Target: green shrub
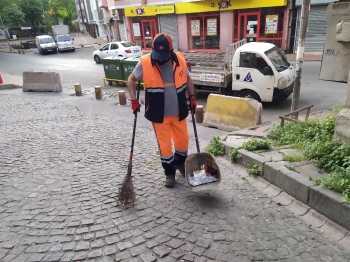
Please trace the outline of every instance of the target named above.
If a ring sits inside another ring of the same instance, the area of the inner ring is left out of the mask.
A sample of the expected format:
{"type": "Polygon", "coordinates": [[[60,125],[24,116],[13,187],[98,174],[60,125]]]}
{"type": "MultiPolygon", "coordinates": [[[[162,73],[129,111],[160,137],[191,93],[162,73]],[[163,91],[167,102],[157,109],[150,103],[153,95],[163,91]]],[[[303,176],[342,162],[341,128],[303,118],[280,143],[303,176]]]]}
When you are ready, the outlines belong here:
{"type": "Polygon", "coordinates": [[[213,137],[213,138],[208,147],[207,146],[207,151],[215,156],[222,155],[224,155],[224,144],[221,142],[219,137],[213,137]]]}
{"type": "Polygon", "coordinates": [[[248,174],[253,175],[255,177],[256,177],[262,172],[262,168],[255,164],[254,164],[250,161],[246,162],[245,164],[248,166],[247,169],[248,174]]]}
{"type": "Polygon", "coordinates": [[[230,148],[229,155],[229,160],[230,158],[231,162],[235,162],[237,159],[241,158],[241,154],[238,153],[238,149],[234,148],[230,148]]]}

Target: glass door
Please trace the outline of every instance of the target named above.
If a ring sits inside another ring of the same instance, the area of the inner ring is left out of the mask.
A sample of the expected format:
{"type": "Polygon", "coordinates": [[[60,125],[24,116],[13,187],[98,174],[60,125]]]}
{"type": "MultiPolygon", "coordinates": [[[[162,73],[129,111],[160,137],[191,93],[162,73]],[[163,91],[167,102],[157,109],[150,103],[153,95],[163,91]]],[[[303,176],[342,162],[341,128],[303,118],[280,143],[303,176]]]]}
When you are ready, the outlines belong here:
{"type": "Polygon", "coordinates": [[[238,19],[238,27],[240,40],[244,39],[245,37],[247,40],[247,42],[255,42],[259,41],[259,34],[258,29],[259,31],[259,23],[260,13],[258,12],[252,12],[250,13],[240,13],[238,19]]]}
{"type": "Polygon", "coordinates": [[[152,42],[154,37],[157,33],[156,26],[156,22],[153,20],[142,20],[142,32],[144,37],[143,38],[143,46],[141,46],[145,49],[151,49],[152,47],[152,42]]]}

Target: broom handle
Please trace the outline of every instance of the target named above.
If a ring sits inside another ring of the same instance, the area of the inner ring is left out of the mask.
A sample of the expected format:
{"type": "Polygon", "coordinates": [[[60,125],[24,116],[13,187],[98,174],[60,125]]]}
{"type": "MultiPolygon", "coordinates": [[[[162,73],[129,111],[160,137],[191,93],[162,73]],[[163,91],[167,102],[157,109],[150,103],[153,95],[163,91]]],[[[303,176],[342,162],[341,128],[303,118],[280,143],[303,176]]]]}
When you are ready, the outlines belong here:
{"type": "MultiPolygon", "coordinates": [[[[134,121],[132,137],[131,149],[129,159],[129,165],[133,164],[132,163],[133,152],[135,136],[136,131],[137,115],[137,110],[134,115],[135,115],[134,117],[134,121]]],[[[140,80],[138,81],[137,94],[137,100],[139,101],[140,90],[141,88],[140,80]]]]}
{"type": "Polygon", "coordinates": [[[193,126],[194,130],[196,145],[197,149],[197,153],[200,153],[200,149],[199,145],[198,136],[197,132],[195,119],[194,116],[194,109],[191,108],[190,111],[191,111],[192,119],[193,126]]]}

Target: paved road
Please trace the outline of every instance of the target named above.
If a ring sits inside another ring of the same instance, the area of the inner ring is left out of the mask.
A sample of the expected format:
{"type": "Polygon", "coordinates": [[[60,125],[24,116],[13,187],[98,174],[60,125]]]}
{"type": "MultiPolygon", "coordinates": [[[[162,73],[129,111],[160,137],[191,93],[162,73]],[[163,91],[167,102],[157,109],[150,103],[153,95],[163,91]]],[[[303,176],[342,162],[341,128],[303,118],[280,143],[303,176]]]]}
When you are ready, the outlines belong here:
{"type": "MultiPolygon", "coordinates": [[[[92,58],[92,53],[95,48],[91,47],[89,48],[77,49],[75,53],[52,54],[41,56],[36,51],[28,53],[24,55],[0,53],[0,72],[3,72],[21,76],[23,71],[31,70],[38,71],[54,71],[60,73],[62,83],[65,88],[73,88],[73,85],[78,82],[82,85],[83,89],[91,89],[96,85],[103,85],[102,79],[104,75],[103,66],[95,64],[92,58]]],[[[329,109],[335,106],[341,106],[345,103],[346,83],[341,83],[318,80],[321,62],[305,62],[303,65],[302,84],[299,108],[312,104],[314,104],[312,112],[329,109]]],[[[292,98],[290,97],[285,101],[275,107],[265,103],[262,115],[262,121],[277,121],[279,116],[290,112],[292,98]]],[[[108,86],[103,88],[106,92],[117,93],[118,90],[126,90],[125,87],[110,87],[108,86]]],[[[198,96],[198,102],[205,105],[207,96],[202,94],[198,96]]]]}
{"type": "MultiPolygon", "coordinates": [[[[138,204],[128,210],[117,206],[115,199],[117,190],[125,174],[129,151],[131,126],[114,117],[86,112],[73,105],[45,100],[33,94],[24,96],[0,91],[0,260],[5,262],[50,261],[205,261],[350,261],[349,250],[345,250],[319,235],[301,220],[254,188],[248,181],[241,179],[238,175],[239,170],[222,158],[217,159],[221,169],[223,180],[217,189],[207,192],[193,193],[178,174],[176,188],[168,189],[163,186],[163,175],[159,163],[154,135],[148,128],[141,127],[137,128],[133,172],[138,204]]],[[[195,146],[191,139],[189,153],[194,153],[195,146]]],[[[209,142],[201,140],[202,148],[209,142]]]]}

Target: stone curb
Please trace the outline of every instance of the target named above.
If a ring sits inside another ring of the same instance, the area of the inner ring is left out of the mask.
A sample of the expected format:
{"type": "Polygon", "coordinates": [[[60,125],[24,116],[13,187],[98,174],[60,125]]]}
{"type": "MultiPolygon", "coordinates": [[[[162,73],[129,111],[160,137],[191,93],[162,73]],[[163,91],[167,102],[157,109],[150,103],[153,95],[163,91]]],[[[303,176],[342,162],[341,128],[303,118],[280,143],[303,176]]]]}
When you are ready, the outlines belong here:
{"type": "MultiPolygon", "coordinates": [[[[308,177],[288,169],[282,164],[278,162],[274,162],[267,158],[243,149],[238,150],[241,157],[235,162],[247,168],[248,168],[251,163],[256,165],[262,168],[261,177],[267,181],[283,190],[285,192],[301,202],[307,205],[319,213],[348,230],[350,230],[350,205],[344,202],[343,196],[340,194],[323,187],[317,186],[311,181],[310,181],[305,177],[308,177]]],[[[225,153],[226,157],[229,157],[230,145],[224,141],[222,141],[225,147],[225,153]]]]}
{"type": "Polygon", "coordinates": [[[14,89],[18,88],[22,88],[21,86],[13,84],[0,84],[0,90],[14,89]]]}

